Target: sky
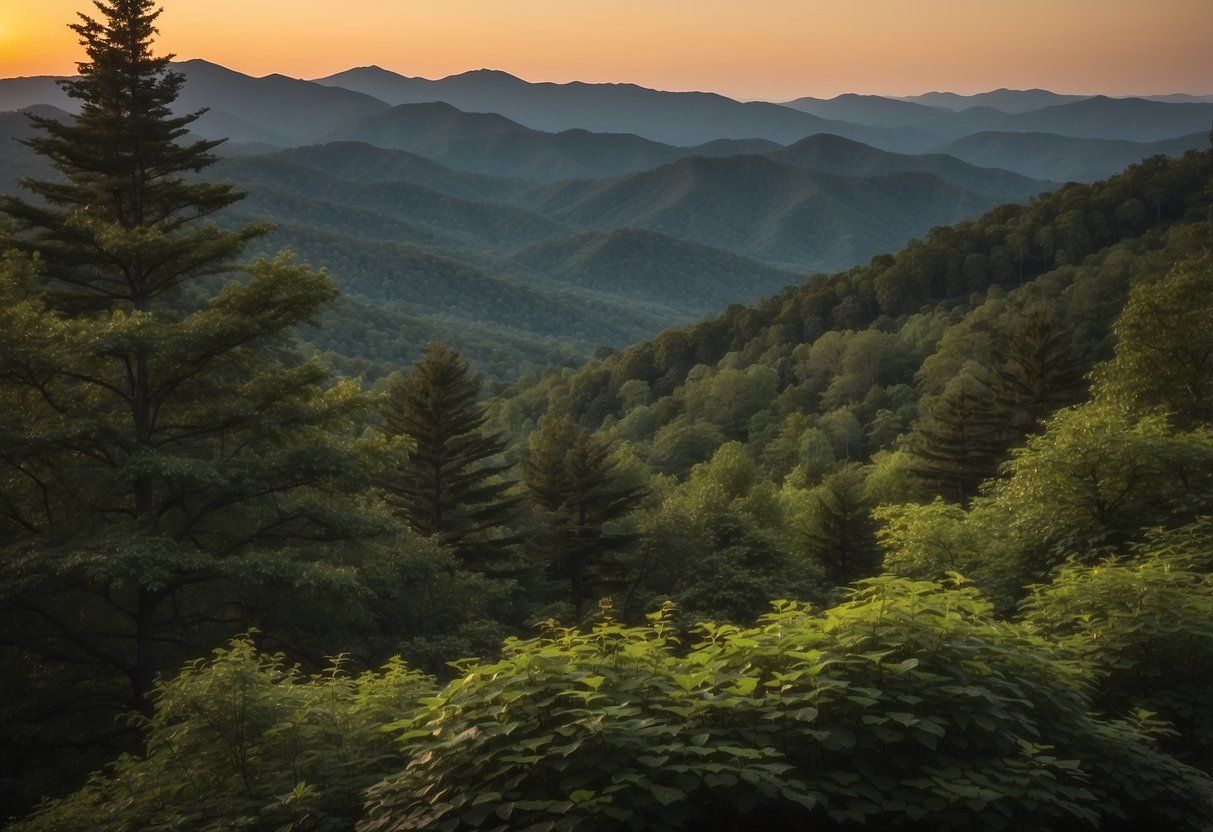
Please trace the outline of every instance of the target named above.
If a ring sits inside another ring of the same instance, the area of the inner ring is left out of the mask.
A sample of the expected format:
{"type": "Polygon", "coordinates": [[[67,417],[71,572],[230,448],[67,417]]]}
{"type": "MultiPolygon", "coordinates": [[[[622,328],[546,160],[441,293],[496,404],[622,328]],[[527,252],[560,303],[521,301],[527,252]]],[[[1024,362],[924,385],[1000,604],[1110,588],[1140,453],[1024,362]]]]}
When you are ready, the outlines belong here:
{"type": "MultiPolygon", "coordinates": [[[[157,49],[183,59],[202,58],[250,75],[277,73],[304,78],[324,77],[356,66],[377,65],[405,75],[438,78],[478,68],[501,69],[530,81],[630,82],[657,89],[715,91],[738,99],[783,101],[802,96],[830,97],[847,92],[906,96],[939,89],[967,94],[998,88],[1045,88],[1064,93],[1124,95],[1174,93],[1213,94],[1213,0],[727,0],[343,0],[164,0],[157,49]]],[[[88,0],[0,0],[0,77],[71,74],[83,54],[67,24],[81,10],[96,11],[88,0]]]]}

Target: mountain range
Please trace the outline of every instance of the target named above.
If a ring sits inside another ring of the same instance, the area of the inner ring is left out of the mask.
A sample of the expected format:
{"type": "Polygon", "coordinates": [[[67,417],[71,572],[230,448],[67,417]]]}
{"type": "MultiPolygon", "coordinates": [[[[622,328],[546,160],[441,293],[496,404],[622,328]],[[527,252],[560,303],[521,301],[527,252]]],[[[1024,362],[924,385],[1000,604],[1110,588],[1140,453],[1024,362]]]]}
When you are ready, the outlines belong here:
{"type": "MultiPolygon", "coordinates": [[[[1177,95],[1137,98],[1061,95],[1043,90],[997,90],[971,97],[937,92],[905,99],[847,94],[830,99],[802,98],[782,104],[736,101],[713,93],[657,91],[629,84],[531,83],[500,71],[478,70],[435,80],[408,77],[377,67],[361,67],[310,82],[274,74],[257,79],[199,59],[173,64],[188,79],[177,106],[187,112],[210,108],[195,127],[201,135],[244,143],[282,147],[343,138],[368,138],[376,129],[392,135],[404,113],[393,117],[386,112],[399,105],[444,103],[467,114],[497,114],[518,126],[557,135],[569,130],[629,134],[662,144],[687,148],[727,139],[763,140],[786,145],[816,133],[834,134],[896,153],[947,152],[946,145],[973,133],[1048,133],[1063,137],[1154,143],[1207,133],[1213,118],[1213,97],[1177,95]]],[[[38,103],[71,110],[71,104],[51,78],[0,79],[0,110],[13,110],[38,103]]],[[[1020,168],[1016,171],[1035,178],[1056,179],[1058,172],[1020,168]]]]}
{"type": "MultiPolygon", "coordinates": [[[[750,303],[816,273],[854,267],[937,226],[976,216],[1003,202],[1026,200],[1072,179],[1093,180],[1157,152],[1175,156],[1206,143],[1213,103],[1189,97],[1159,100],[1064,96],[1041,90],[999,90],[974,97],[932,92],[909,100],[857,95],[774,103],[740,102],[709,93],[669,93],[623,84],[532,84],[501,72],[481,70],[432,81],[367,67],[312,81],[273,75],[255,78],[196,59],[173,65],[187,79],[176,105],[180,112],[206,111],[191,127],[203,138],[226,138],[220,164],[204,175],[232,182],[249,194],[224,221],[270,218],[278,230],[254,247],[255,254],[290,248],[303,260],[330,268],[346,294],[324,333],[308,336],[332,358],[369,355],[371,374],[407,359],[427,333],[443,333],[490,370],[573,360],[600,343],[618,347],[736,303],[750,303]],[[350,329],[375,327],[374,349],[349,349],[350,329]]],[[[51,78],[0,79],[0,111],[29,107],[41,115],[68,119],[73,103],[51,78]]],[[[15,141],[0,141],[0,191],[13,191],[20,176],[53,174],[46,162],[15,141]]],[[[28,138],[32,127],[21,113],[0,112],[0,137],[28,138]]]]}

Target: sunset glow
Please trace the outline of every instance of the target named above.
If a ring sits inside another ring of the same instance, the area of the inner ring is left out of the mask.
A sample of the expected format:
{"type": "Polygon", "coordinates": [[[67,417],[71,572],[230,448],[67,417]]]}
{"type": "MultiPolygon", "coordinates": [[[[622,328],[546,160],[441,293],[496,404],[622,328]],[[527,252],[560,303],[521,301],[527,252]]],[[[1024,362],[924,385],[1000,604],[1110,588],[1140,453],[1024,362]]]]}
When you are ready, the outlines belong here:
{"type": "MultiPolygon", "coordinates": [[[[1148,4],[1133,0],[1028,0],[976,3],[965,0],[830,2],[823,0],[760,0],[745,4],[729,0],[618,0],[609,4],[555,0],[454,0],[445,4],[372,0],[337,4],[315,0],[171,0],[160,20],[160,48],[181,58],[203,58],[254,76],[275,72],[312,79],[372,63],[403,74],[435,78],[483,67],[502,69],[531,81],[631,82],[662,89],[705,89],[744,99],[784,100],[802,95],[831,96],[844,92],[908,95],[940,88],[967,94],[999,87],[1044,87],[1060,92],[1126,94],[1213,93],[1213,4],[1206,0],[1162,0],[1148,4]]],[[[78,0],[42,0],[36,3],[9,3],[0,14],[0,77],[72,73],[82,51],[66,24],[92,5],[78,0]]]]}

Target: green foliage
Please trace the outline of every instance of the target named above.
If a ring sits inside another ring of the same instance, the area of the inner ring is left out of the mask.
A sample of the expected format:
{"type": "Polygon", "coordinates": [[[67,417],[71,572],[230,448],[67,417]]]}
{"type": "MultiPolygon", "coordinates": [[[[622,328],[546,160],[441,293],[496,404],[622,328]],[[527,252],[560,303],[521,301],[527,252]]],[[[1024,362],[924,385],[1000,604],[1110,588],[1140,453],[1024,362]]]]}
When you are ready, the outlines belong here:
{"type": "Polygon", "coordinates": [[[1083,391],[1083,363],[1076,354],[1073,335],[1061,329],[1047,306],[1036,304],[1023,311],[1018,319],[1013,322],[1004,347],[996,350],[992,357],[995,363],[995,398],[1015,441],[1036,431],[1042,422],[1062,407],[1077,403],[1083,391]]]}
{"type": "Polygon", "coordinates": [[[1141,408],[1161,408],[1185,425],[1213,422],[1213,328],[1208,324],[1213,318],[1213,262],[1208,255],[1179,263],[1159,282],[1135,287],[1116,325],[1117,345],[1115,358],[1102,369],[1098,377],[1101,395],[1130,403],[1141,408]]]}
{"type": "Polygon", "coordinates": [[[1206,427],[1184,432],[1173,429],[1164,416],[1152,415],[1136,418],[1117,403],[1097,401],[1062,411],[1047,423],[1044,433],[1029,440],[1007,465],[1007,478],[993,492],[1010,516],[1010,527],[1026,549],[1036,571],[1058,564],[1070,553],[1089,560],[1120,549],[1129,541],[1141,539],[1141,531],[1155,525],[1178,526],[1213,510],[1213,438],[1206,427]]]}
{"type": "Polygon", "coordinates": [[[282,654],[259,654],[251,638],[243,637],[215,652],[210,662],[194,661],[175,677],[156,686],[154,714],[142,723],[147,751],[145,756],[124,756],[66,800],[49,802],[17,829],[65,832],[92,830],[263,830],[267,832],[324,832],[351,829],[362,810],[363,791],[405,762],[383,727],[435,689],[433,680],[395,660],[380,670],[350,677],[340,656],[325,672],[309,677],[287,664],[282,654]]]}
{"type": "MultiPolygon", "coordinates": [[[[506,623],[525,619],[527,599],[517,582],[467,569],[455,551],[432,538],[422,538],[403,529],[368,549],[357,566],[361,582],[358,604],[363,610],[348,632],[333,627],[334,621],[350,615],[350,609],[336,609],[332,615],[318,620],[305,641],[314,656],[318,650],[335,651],[345,649],[369,661],[399,653],[412,665],[441,676],[452,658],[465,655],[491,655],[511,630],[506,623]]],[[[304,599],[315,613],[335,601],[324,596],[304,599]]]]}
{"type": "MultiPolygon", "coordinates": [[[[873,574],[879,561],[871,515],[872,505],[865,494],[866,472],[858,463],[848,463],[826,476],[821,484],[811,489],[797,502],[802,503],[794,518],[788,518],[787,522],[795,541],[794,546],[825,565],[827,577],[837,586],[873,574]]],[[[794,494],[797,490],[784,487],[784,494],[794,494]]]]}
{"type": "Polygon", "coordinates": [[[652,438],[652,453],[654,466],[660,471],[671,474],[689,472],[694,465],[711,457],[714,451],[726,442],[725,434],[710,424],[677,419],[659,429],[652,438]]]}
{"type": "Polygon", "coordinates": [[[1213,664],[1213,573],[1210,569],[1213,549],[1213,525],[1207,518],[1192,525],[1154,537],[1136,557],[1111,559],[1092,565],[1070,563],[1060,568],[1049,584],[1035,586],[1023,607],[1023,621],[1038,633],[1045,634],[1099,671],[1096,703],[1110,717],[1156,718],[1168,724],[1160,730],[1160,745],[1193,765],[1209,770],[1213,754],[1213,723],[1209,708],[1209,669],[1213,664]]]}
{"type": "Polygon", "coordinates": [[[879,543],[884,550],[883,569],[888,572],[915,579],[941,580],[946,576],[961,576],[972,583],[1002,611],[1010,611],[1019,597],[1023,578],[1020,547],[1009,531],[1009,519],[1003,507],[993,501],[978,499],[967,509],[938,497],[928,504],[895,504],[879,506],[872,514],[880,525],[876,533],[879,543]]]}
{"type": "Polygon", "coordinates": [[[992,391],[980,367],[957,375],[933,405],[925,418],[915,427],[910,446],[913,473],[921,482],[925,496],[941,496],[950,501],[965,504],[974,497],[980,484],[995,474],[998,460],[1005,445],[1005,424],[997,408],[992,391]]]}
{"type": "Polygon", "coordinates": [[[808,598],[817,597],[821,583],[821,567],[814,559],[795,549],[785,532],[785,509],[774,486],[767,482],[759,465],[747,456],[740,442],[723,444],[708,462],[696,465],[687,481],[664,492],[660,505],[637,516],[641,535],[634,587],[629,611],[672,598],[689,615],[744,622],[763,612],[770,598],[783,593],[808,598]]]}
{"type": "Polygon", "coordinates": [[[1084,673],[1045,641],[990,619],[990,607],[970,590],[943,589],[930,583],[883,578],[863,583],[848,602],[817,614],[785,602],[751,629],[701,624],[696,642],[680,647],[667,613],[653,614],[645,627],[626,628],[608,619],[588,632],[555,629],[542,638],[509,641],[501,661],[464,664],[462,677],[395,726],[409,764],[371,790],[362,832],[414,829],[750,829],[864,823],[886,828],[1049,828],[1130,820],[1136,825],[1199,829],[1213,791],[1207,777],[1158,753],[1148,735],[1129,722],[1103,722],[1089,716],[1090,692],[1084,673]]]}

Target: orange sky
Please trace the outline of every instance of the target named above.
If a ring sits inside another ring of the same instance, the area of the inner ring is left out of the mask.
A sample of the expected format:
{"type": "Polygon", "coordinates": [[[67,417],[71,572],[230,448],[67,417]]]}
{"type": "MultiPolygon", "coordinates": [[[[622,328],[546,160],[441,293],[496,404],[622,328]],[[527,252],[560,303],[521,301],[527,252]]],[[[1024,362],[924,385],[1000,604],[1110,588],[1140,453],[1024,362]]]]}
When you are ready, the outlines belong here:
{"type": "MultiPolygon", "coordinates": [[[[830,96],[845,92],[903,95],[943,89],[967,94],[999,87],[1045,87],[1060,92],[1124,95],[1177,92],[1213,94],[1213,0],[773,0],[390,0],[164,0],[159,48],[183,58],[201,57],[254,76],[275,72],[312,79],[359,65],[376,64],[404,74],[435,78],[480,67],[502,69],[531,81],[624,81],[667,90],[707,89],[742,99],[785,100],[803,95],[830,96]]],[[[66,23],[92,4],[83,0],[0,0],[0,77],[71,73],[82,53],[66,23]]]]}

